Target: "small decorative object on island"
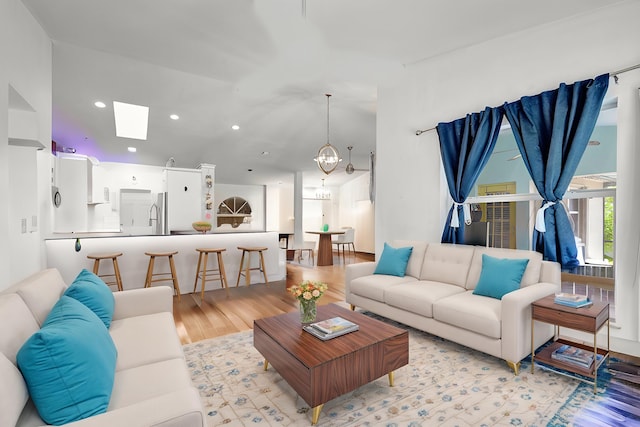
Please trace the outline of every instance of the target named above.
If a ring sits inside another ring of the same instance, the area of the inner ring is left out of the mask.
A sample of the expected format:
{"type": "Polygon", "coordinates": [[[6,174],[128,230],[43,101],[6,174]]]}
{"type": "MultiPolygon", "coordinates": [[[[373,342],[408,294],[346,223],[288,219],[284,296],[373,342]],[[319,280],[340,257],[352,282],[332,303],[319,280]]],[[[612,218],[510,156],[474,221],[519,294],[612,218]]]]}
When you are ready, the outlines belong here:
{"type": "Polygon", "coordinates": [[[211,223],[206,221],[198,221],[193,223],[192,222],[192,227],[197,231],[201,232],[204,234],[208,231],[210,231],[212,227],[211,223]]]}
{"type": "Polygon", "coordinates": [[[307,280],[298,285],[293,286],[287,290],[298,299],[302,324],[305,325],[309,324],[315,321],[317,312],[316,302],[324,293],[328,288],[327,284],[320,282],[312,282],[307,280]]]}

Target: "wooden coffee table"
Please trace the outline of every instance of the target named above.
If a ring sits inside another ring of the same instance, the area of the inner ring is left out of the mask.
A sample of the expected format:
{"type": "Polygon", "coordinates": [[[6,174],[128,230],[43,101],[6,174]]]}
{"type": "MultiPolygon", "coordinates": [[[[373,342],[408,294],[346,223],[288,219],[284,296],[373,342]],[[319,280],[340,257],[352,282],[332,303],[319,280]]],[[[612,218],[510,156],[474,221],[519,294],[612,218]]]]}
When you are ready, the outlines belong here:
{"type": "Polygon", "coordinates": [[[318,306],[317,321],[339,316],[358,324],[359,330],[327,341],[323,341],[302,330],[299,311],[289,313],[254,321],[254,346],[265,358],[264,370],[271,364],[295,391],[313,408],[312,421],[313,426],[317,423],[323,404],[334,398],[354,390],[384,375],[388,375],[390,386],[393,386],[393,371],[408,364],[408,332],[359,313],[351,311],[334,304],[318,306]]]}

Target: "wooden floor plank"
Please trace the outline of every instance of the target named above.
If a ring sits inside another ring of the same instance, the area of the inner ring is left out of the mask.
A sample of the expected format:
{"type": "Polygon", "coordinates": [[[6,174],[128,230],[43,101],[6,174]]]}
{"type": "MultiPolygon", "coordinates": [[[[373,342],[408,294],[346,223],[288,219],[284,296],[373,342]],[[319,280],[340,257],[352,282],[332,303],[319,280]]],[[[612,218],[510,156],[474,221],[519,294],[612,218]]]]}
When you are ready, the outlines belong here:
{"type": "MultiPolygon", "coordinates": [[[[252,329],[254,319],[267,317],[298,310],[297,300],[285,290],[305,280],[322,281],[328,284],[329,289],[318,303],[325,304],[344,301],[344,275],[345,267],[341,257],[334,256],[334,266],[314,267],[304,259],[300,263],[288,262],[286,280],[272,282],[267,286],[263,284],[256,284],[249,286],[229,287],[228,292],[224,289],[216,289],[205,292],[204,300],[201,300],[199,291],[191,294],[183,294],[180,302],[174,297],[174,316],[179,336],[183,344],[189,343],[252,329]]],[[[368,254],[358,254],[355,258],[347,259],[347,263],[368,261],[373,260],[373,256],[368,254]]]]}

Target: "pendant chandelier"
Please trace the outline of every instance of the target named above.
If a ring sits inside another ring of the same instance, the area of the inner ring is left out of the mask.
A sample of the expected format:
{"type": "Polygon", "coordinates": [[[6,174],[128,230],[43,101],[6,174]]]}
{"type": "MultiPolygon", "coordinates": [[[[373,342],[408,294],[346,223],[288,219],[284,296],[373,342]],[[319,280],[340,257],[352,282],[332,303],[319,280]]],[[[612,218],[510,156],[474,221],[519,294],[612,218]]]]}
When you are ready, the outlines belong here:
{"type": "Polygon", "coordinates": [[[319,168],[327,175],[335,170],[340,160],[339,154],[336,148],[330,144],[329,110],[329,100],[332,94],[325,94],[327,98],[327,142],[319,150],[316,159],[319,168]]]}

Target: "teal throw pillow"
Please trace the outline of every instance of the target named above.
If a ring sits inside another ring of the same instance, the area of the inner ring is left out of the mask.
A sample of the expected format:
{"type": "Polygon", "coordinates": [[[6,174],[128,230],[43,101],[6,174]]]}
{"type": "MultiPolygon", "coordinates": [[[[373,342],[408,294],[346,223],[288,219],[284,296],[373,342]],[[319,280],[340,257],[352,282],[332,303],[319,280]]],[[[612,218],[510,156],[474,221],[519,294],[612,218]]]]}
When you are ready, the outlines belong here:
{"type": "Polygon", "coordinates": [[[114,380],[117,352],[108,331],[98,317],[88,308],[77,300],[63,295],[55,305],[39,331],[33,334],[23,345],[17,355],[17,364],[23,375],[31,397],[42,419],[49,425],[61,425],[106,412],[111,396],[114,380]]]}
{"type": "Polygon", "coordinates": [[[107,328],[109,328],[113,317],[115,303],[113,293],[101,278],[84,268],[65,292],[64,295],[74,298],[92,310],[102,321],[107,328]]]}
{"type": "Polygon", "coordinates": [[[391,275],[401,277],[405,276],[407,265],[412,252],[412,247],[393,248],[385,242],[382,254],[374,272],[374,274],[380,274],[391,275]]]}
{"type": "Polygon", "coordinates": [[[482,254],[482,268],[479,280],[472,294],[485,296],[500,299],[506,294],[520,288],[521,280],[530,259],[501,259],[482,254]]]}

